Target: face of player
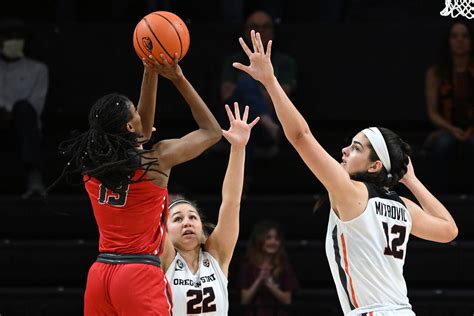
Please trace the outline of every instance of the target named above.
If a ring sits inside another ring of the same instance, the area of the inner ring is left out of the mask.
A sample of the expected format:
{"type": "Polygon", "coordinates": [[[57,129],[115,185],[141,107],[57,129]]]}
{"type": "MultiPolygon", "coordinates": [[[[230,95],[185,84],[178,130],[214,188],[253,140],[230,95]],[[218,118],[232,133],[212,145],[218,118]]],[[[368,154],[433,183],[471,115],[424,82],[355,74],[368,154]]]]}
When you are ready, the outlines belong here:
{"type": "Polygon", "coordinates": [[[132,102],[129,102],[129,111],[131,119],[127,122],[127,130],[131,132],[133,132],[139,135],[143,135],[143,129],[142,125],[141,118],[136,108],[132,102]]]}
{"type": "Polygon", "coordinates": [[[350,145],[342,149],[342,160],[341,165],[350,175],[354,175],[358,173],[375,172],[379,170],[380,166],[376,165],[382,163],[380,161],[374,162],[370,161],[369,157],[371,152],[371,148],[369,148],[369,142],[366,136],[360,131],[353,139],[350,145]]]}
{"type": "Polygon", "coordinates": [[[167,235],[175,247],[176,248],[182,250],[191,250],[201,246],[203,239],[203,226],[198,211],[193,206],[186,203],[181,203],[174,206],[170,211],[170,212],[167,224],[167,235]]]}
{"type": "Polygon", "coordinates": [[[450,46],[452,54],[457,55],[465,55],[469,53],[471,49],[471,43],[469,35],[469,31],[465,25],[460,23],[458,23],[453,25],[450,32],[449,41],[450,46]]]}
{"type": "Polygon", "coordinates": [[[272,255],[276,253],[279,249],[281,244],[280,236],[279,238],[277,231],[273,228],[266,233],[264,241],[262,247],[262,251],[267,254],[272,255]]]}

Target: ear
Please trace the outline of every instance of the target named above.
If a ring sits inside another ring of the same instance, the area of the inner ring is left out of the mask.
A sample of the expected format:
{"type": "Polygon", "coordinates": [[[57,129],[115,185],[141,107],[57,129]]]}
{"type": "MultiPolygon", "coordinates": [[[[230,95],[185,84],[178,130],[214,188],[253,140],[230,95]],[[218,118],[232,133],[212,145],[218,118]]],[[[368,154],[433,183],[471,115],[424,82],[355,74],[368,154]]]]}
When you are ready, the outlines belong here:
{"type": "Polygon", "coordinates": [[[380,171],[383,167],[383,165],[381,161],[380,160],[376,160],[376,161],[371,163],[368,169],[368,172],[371,173],[376,173],[380,171]]]}
{"type": "Polygon", "coordinates": [[[135,132],[135,130],[133,126],[129,121],[126,125],[128,131],[131,132],[135,132]]]}

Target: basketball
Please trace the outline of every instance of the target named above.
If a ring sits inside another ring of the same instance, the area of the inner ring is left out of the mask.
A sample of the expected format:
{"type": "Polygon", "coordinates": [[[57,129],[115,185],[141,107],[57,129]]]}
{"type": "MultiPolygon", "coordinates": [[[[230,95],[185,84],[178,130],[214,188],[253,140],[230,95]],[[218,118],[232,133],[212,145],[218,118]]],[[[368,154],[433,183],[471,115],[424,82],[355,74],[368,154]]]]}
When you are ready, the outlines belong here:
{"type": "Polygon", "coordinates": [[[190,43],[190,36],[188,28],[182,19],[174,13],[166,11],[155,11],[143,17],[136,25],[133,35],[133,45],[136,52],[140,59],[145,58],[147,61],[150,54],[159,62],[162,60],[159,54],[163,54],[170,63],[172,63],[176,52],[180,61],[188,51],[190,43]]]}

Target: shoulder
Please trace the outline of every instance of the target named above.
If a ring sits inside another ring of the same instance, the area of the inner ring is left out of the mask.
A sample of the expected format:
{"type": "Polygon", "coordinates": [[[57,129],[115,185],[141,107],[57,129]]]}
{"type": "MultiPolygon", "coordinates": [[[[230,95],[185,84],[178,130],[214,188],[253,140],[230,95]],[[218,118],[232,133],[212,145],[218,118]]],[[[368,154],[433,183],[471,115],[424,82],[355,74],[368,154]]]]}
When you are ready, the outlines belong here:
{"type": "Polygon", "coordinates": [[[374,198],[380,198],[397,202],[405,206],[406,206],[403,200],[398,194],[397,192],[389,189],[379,188],[374,185],[369,183],[364,183],[366,184],[369,195],[369,199],[374,198]]]}
{"type": "Polygon", "coordinates": [[[45,63],[38,60],[26,57],[24,59],[24,63],[28,65],[30,67],[34,67],[40,70],[46,71],[48,70],[48,66],[45,63]]]}

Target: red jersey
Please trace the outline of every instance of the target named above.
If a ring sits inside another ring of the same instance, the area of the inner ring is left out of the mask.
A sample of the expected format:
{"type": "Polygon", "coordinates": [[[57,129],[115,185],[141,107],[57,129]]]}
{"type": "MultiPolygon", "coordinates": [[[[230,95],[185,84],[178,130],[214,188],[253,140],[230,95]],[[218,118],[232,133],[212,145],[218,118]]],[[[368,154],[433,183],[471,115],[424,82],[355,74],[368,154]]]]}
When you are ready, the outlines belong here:
{"type": "MultiPolygon", "coordinates": [[[[100,235],[99,242],[99,251],[126,254],[144,254],[161,255],[164,245],[164,241],[166,234],[166,223],[168,215],[168,190],[158,186],[150,181],[146,181],[130,184],[124,194],[115,193],[107,188],[94,177],[84,184],[90,199],[100,235]]],[[[143,174],[144,170],[137,170],[133,178],[136,179],[143,174]]]]}

